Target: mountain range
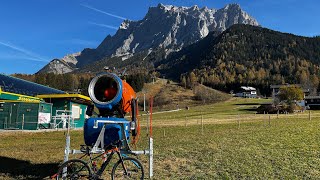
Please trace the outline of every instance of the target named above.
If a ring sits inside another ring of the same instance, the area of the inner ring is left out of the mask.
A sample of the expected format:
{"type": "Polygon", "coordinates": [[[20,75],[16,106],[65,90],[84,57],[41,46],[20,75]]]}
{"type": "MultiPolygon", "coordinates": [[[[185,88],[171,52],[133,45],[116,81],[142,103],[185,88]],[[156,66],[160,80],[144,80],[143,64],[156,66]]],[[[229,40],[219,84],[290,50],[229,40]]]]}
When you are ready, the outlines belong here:
{"type": "Polygon", "coordinates": [[[241,10],[240,5],[232,4],[218,10],[208,9],[209,8],[165,6],[161,4],[156,7],[151,7],[143,20],[139,21],[124,21],[115,36],[109,36],[95,49],[86,49],[80,53],[66,56],[61,59],[56,59],[38,72],[53,72],[57,74],[71,72],[85,75],[100,72],[104,66],[116,67],[118,71],[127,70],[128,74],[153,75],[165,77],[180,82],[182,86],[192,88],[196,82],[227,92],[234,90],[243,85],[256,87],[264,95],[270,95],[270,84],[301,84],[305,89],[309,89],[312,95],[317,95],[320,79],[320,37],[305,37],[276,31],[259,26],[255,20],[241,10]],[[150,19],[160,24],[159,28],[154,28],[152,24],[157,27],[150,19]],[[156,17],[165,18],[158,22],[156,17]],[[139,34],[140,30],[144,32],[145,36],[139,34]],[[133,37],[129,42],[128,37],[133,37]],[[159,36],[159,32],[164,33],[159,36]]]}
{"type": "Polygon", "coordinates": [[[305,89],[309,89],[316,96],[316,90],[319,89],[320,65],[320,37],[304,37],[272,30],[265,28],[248,25],[238,24],[232,26],[217,36],[213,33],[209,33],[204,39],[198,42],[184,48],[181,51],[170,54],[164,61],[155,64],[156,70],[166,77],[184,82],[190,85],[194,81],[225,91],[233,90],[242,85],[250,85],[256,87],[261,90],[263,94],[270,94],[270,84],[301,84],[305,89]]]}
{"type": "Polygon", "coordinates": [[[56,74],[60,74],[72,72],[94,72],[101,71],[103,66],[117,67],[118,68],[130,66],[140,66],[149,67],[160,63],[165,59],[173,52],[178,52],[183,48],[193,44],[203,39],[211,32],[216,36],[230,27],[235,24],[246,24],[255,26],[259,26],[258,22],[244,11],[241,8],[238,4],[230,4],[221,9],[210,9],[206,7],[200,8],[196,5],[191,7],[181,7],[160,4],[155,7],[150,7],[147,13],[143,19],[138,21],[131,21],[127,20],[123,21],[114,36],[108,35],[97,48],[93,49],[87,48],[80,52],[68,55],[60,59],[54,59],[37,73],[48,73],[52,72],[56,74]]]}

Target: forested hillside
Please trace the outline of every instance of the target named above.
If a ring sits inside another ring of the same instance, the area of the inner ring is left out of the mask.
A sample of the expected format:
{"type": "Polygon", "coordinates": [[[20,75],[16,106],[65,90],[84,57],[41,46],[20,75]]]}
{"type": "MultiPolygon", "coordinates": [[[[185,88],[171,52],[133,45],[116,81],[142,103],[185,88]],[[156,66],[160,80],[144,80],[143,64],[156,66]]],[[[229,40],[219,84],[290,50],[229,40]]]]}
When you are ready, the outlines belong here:
{"type": "Polygon", "coordinates": [[[164,64],[157,64],[157,69],[168,77],[179,79],[182,84],[190,87],[195,82],[199,82],[218,89],[227,90],[232,90],[241,85],[250,85],[258,87],[262,94],[269,94],[269,84],[300,83],[306,87],[315,90],[319,86],[320,45],[320,38],[316,37],[312,38],[297,36],[291,34],[281,33],[264,28],[247,25],[234,25],[218,36],[211,33],[204,39],[195,44],[187,47],[169,57],[164,64]]]}
{"type": "MultiPolygon", "coordinates": [[[[13,76],[33,82],[44,85],[71,93],[80,93],[86,95],[88,95],[88,87],[91,80],[95,75],[96,74],[86,73],[81,73],[73,74],[69,73],[65,74],[43,73],[40,73],[40,74],[29,75],[25,74],[13,74],[13,76]]],[[[141,91],[145,82],[151,82],[151,75],[150,75],[146,73],[135,73],[137,74],[132,74],[121,77],[124,79],[132,86],[135,91],[141,91]]]]}

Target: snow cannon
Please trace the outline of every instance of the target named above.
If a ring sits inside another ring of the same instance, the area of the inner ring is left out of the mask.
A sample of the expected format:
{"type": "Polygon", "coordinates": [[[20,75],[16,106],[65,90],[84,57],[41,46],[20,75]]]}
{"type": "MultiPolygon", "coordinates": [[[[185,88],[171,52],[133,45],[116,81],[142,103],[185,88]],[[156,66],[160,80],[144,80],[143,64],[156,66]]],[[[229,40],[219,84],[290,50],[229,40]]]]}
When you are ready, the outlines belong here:
{"type": "Polygon", "coordinates": [[[91,99],[99,110],[101,116],[105,117],[112,116],[115,111],[123,115],[131,111],[131,103],[132,99],[136,98],[136,95],[132,87],[125,81],[120,79],[117,75],[110,73],[101,73],[92,79],[89,85],[88,91],[91,99]]]}
{"type": "Polygon", "coordinates": [[[105,131],[103,137],[104,145],[106,146],[119,140],[125,140],[130,141],[129,136],[130,138],[129,131],[130,127],[129,126],[130,122],[123,118],[107,117],[102,117],[100,118],[92,118],[86,119],[84,126],[84,136],[85,144],[89,146],[94,146],[99,137],[100,134],[102,129],[105,128],[105,131]],[[105,122],[108,122],[112,121],[115,123],[105,125],[105,122]],[[121,122],[126,122],[121,124],[116,124],[121,122]]]}
{"type": "MultiPolygon", "coordinates": [[[[89,146],[93,146],[99,141],[103,141],[106,146],[111,143],[121,140],[121,141],[126,140],[126,143],[130,141],[129,137],[130,137],[129,133],[131,132],[132,136],[136,137],[140,128],[138,128],[137,124],[137,116],[138,112],[136,94],[132,87],[124,80],[122,80],[116,75],[112,73],[105,72],[98,75],[92,79],[89,85],[88,92],[91,99],[99,111],[98,117],[92,117],[86,120],[84,126],[84,134],[85,144],[89,146]],[[124,118],[125,114],[131,112],[131,121],[124,118]],[[101,137],[101,132],[104,134],[101,137]]],[[[93,112],[93,106],[87,108],[87,115],[92,116],[93,112]]]]}

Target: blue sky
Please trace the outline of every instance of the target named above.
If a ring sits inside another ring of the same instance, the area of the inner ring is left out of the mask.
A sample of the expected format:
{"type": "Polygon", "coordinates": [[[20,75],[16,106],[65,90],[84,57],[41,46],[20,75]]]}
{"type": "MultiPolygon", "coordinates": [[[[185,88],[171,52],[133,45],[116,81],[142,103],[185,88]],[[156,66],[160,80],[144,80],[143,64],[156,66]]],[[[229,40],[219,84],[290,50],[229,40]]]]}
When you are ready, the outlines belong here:
{"type": "Polygon", "coordinates": [[[10,74],[15,73],[25,73],[32,74],[36,72],[54,58],[60,58],[67,54],[78,52],[86,48],[95,48],[109,34],[113,35],[118,27],[125,18],[132,20],[139,20],[143,18],[150,6],[155,6],[159,3],[176,5],[181,6],[188,6],[197,5],[201,7],[205,6],[217,9],[221,8],[230,3],[237,3],[263,26],[271,29],[295,34],[305,36],[311,36],[320,35],[320,26],[319,13],[320,1],[316,0],[281,0],[277,1],[273,0],[166,0],[123,0],[119,1],[95,0],[9,0],[0,2],[0,20],[1,24],[0,33],[0,73],[10,74]]]}

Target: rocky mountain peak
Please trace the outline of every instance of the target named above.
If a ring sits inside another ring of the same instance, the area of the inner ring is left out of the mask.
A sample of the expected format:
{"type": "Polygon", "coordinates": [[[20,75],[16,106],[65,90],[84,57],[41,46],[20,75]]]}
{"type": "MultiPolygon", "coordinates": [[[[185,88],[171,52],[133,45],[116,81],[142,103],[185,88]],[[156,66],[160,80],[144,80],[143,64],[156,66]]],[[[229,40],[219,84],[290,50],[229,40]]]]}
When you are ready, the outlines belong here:
{"type": "Polygon", "coordinates": [[[81,55],[81,52],[76,52],[78,53],[69,54],[65,56],[60,60],[62,60],[67,63],[70,64],[76,65],[77,64],[77,60],[76,58],[81,55]]]}
{"type": "Polygon", "coordinates": [[[130,24],[130,20],[124,20],[121,24],[119,28],[122,29],[127,29],[128,28],[130,24]]]}
{"type": "Polygon", "coordinates": [[[181,7],[170,5],[165,5],[160,3],[155,7],[150,7],[147,13],[143,19],[138,21],[125,20],[121,24],[115,35],[112,36],[108,35],[96,49],[84,49],[79,56],[73,56],[77,62],[75,62],[73,58],[68,64],[75,64],[77,69],[102,59],[107,59],[111,57],[120,57],[123,61],[133,56],[137,53],[146,51],[149,52],[158,49],[164,49],[168,55],[171,52],[180,50],[181,48],[196,42],[207,36],[209,32],[213,31],[222,32],[234,24],[248,24],[257,26],[258,22],[241,9],[238,4],[231,4],[217,10],[206,7],[201,8],[196,5],[189,7],[181,7]]]}
{"type": "Polygon", "coordinates": [[[241,10],[241,9],[240,5],[236,3],[234,3],[226,5],[223,9],[227,10],[231,9],[229,10],[241,10]]]}

